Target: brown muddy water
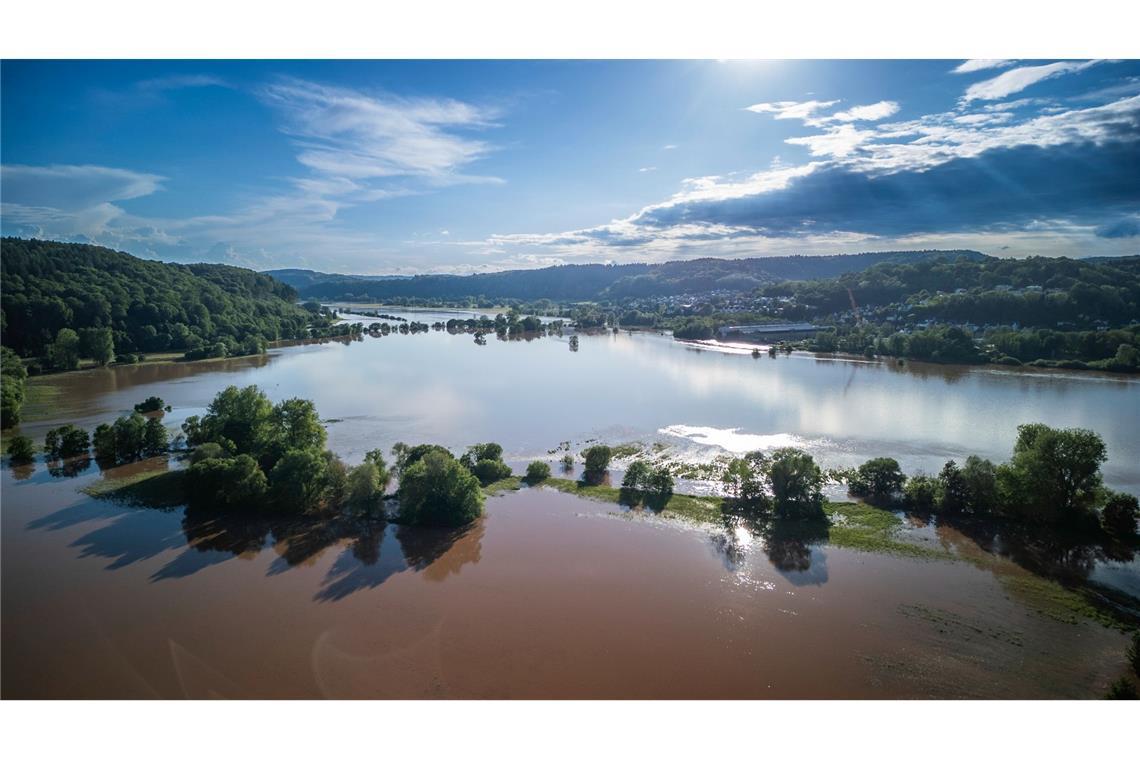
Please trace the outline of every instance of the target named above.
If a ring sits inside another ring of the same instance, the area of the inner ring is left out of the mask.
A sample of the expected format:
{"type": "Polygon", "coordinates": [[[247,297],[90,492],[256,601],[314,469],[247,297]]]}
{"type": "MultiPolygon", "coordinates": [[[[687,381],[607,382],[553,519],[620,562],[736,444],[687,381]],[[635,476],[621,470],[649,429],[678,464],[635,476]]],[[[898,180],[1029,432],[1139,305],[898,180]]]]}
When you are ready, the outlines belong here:
{"type": "MultiPolygon", "coordinates": [[[[425,531],[383,523],[225,519],[182,509],[147,509],[94,500],[77,490],[95,481],[167,464],[158,460],[106,472],[5,467],[1,476],[3,698],[291,698],[678,698],[1097,697],[1124,669],[1125,634],[1091,620],[1047,613],[1008,582],[1026,571],[952,527],[913,525],[911,537],[985,562],[918,559],[851,551],[826,543],[773,546],[743,526],[698,527],[534,487],[487,499],[487,515],[463,532],[425,531]]],[[[329,422],[330,446],[349,461],[398,440],[436,440],[456,447],[480,440],[501,440],[515,466],[568,440],[657,440],[694,459],[774,441],[806,445],[828,466],[893,452],[909,471],[966,451],[1004,458],[1019,420],[1088,425],[1104,434],[1110,447],[1109,481],[1131,491],[1136,484],[1136,383],[1096,377],[898,368],[793,356],[772,361],[723,351],[693,350],[654,336],[584,336],[577,354],[556,338],[475,347],[468,336],[426,334],[286,349],[265,357],[199,364],[147,365],[52,377],[57,392],[24,431],[39,437],[48,425],[73,420],[92,428],[153,393],[175,405],[169,424],[199,412],[224,385],[258,383],[274,398],[312,397],[329,422]]],[[[1096,580],[1136,595],[1137,561],[1100,559],[1082,569],[1096,580]]]]}

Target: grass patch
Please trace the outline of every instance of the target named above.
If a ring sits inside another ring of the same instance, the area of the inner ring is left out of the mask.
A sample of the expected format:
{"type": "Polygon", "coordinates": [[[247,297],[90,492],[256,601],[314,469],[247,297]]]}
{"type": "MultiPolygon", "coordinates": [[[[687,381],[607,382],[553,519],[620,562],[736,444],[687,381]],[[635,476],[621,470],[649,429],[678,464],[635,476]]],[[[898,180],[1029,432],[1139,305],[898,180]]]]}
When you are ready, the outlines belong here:
{"type": "Polygon", "coordinates": [[[864,504],[847,502],[829,502],[823,508],[830,522],[828,537],[831,544],[839,547],[868,552],[883,553],[915,558],[954,560],[955,556],[942,548],[937,549],[898,539],[898,533],[903,521],[893,513],[864,504]]]}
{"type": "Polygon", "coordinates": [[[484,494],[488,496],[496,496],[508,491],[516,491],[520,489],[522,484],[522,478],[516,476],[512,476],[490,483],[482,488],[484,494]]]}
{"type": "Polygon", "coordinates": [[[63,393],[63,389],[46,378],[29,378],[25,386],[25,398],[21,414],[23,422],[30,422],[49,418],[59,410],[59,401],[63,393]]]}
{"type": "Polygon", "coordinates": [[[141,506],[156,508],[169,508],[184,505],[186,500],[183,489],[184,470],[146,470],[121,477],[103,478],[81,489],[83,493],[94,498],[121,502],[141,506]]]}
{"type": "MultiPolygon", "coordinates": [[[[723,515],[722,508],[723,501],[720,497],[702,496],[674,493],[660,511],[663,516],[688,519],[697,522],[719,524],[723,515]]],[[[548,478],[540,484],[579,497],[617,504],[621,503],[622,489],[602,484],[594,485],[574,480],[559,478],[548,478]]]]}
{"type": "Polygon", "coordinates": [[[616,445],[610,448],[613,459],[622,459],[637,456],[644,450],[644,444],[640,442],[631,442],[616,445]]]}

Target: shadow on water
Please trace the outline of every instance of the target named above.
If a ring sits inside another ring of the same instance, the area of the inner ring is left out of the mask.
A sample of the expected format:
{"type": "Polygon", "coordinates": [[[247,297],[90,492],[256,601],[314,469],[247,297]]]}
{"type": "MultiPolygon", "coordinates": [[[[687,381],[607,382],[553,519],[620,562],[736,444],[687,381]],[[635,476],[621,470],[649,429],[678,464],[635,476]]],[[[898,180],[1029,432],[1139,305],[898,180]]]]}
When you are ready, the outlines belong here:
{"type": "Polygon", "coordinates": [[[1069,529],[1051,529],[1030,525],[1017,525],[995,520],[963,516],[924,516],[934,527],[940,541],[954,549],[958,554],[967,556],[979,550],[993,556],[1003,558],[1036,575],[1054,580],[1065,586],[1095,597],[1102,605],[1124,613],[1131,619],[1140,614],[1140,586],[1134,582],[1130,585],[1103,584],[1098,577],[1098,570],[1109,564],[1126,564],[1136,562],[1140,541],[1134,538],[1127,540],[1081,526],[1073,526],[1069,529]]]}

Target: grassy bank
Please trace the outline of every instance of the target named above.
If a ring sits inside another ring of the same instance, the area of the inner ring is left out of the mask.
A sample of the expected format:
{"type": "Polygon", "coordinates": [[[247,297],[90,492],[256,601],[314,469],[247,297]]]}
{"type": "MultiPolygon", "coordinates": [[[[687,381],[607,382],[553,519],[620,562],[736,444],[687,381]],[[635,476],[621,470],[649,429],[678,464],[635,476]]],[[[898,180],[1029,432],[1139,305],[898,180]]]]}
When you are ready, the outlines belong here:
{"type": "Polygon", "coordinates": [[[184,471],[150,469],[119,476],[105,477],[81,489],[83,493],[94,498],[112,500],[139,506],[155,508],[171,508],[186,504],[183,486],[184,471]]]}

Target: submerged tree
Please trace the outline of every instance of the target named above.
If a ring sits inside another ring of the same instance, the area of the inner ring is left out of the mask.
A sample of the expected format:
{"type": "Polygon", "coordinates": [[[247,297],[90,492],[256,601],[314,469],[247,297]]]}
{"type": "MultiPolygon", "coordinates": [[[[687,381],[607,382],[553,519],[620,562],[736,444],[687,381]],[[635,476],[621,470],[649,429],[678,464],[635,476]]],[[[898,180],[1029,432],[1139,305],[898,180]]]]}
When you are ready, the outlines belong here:
{"type": "Polygon", "coordinates": [[[443,526],[459,526],[470,522],[482,514],[483,496],[478,479],[458,461],[449,455],[432,449],[407,467],[401,476],[398,493],[401,519],[411,524],[443,526]]]}

